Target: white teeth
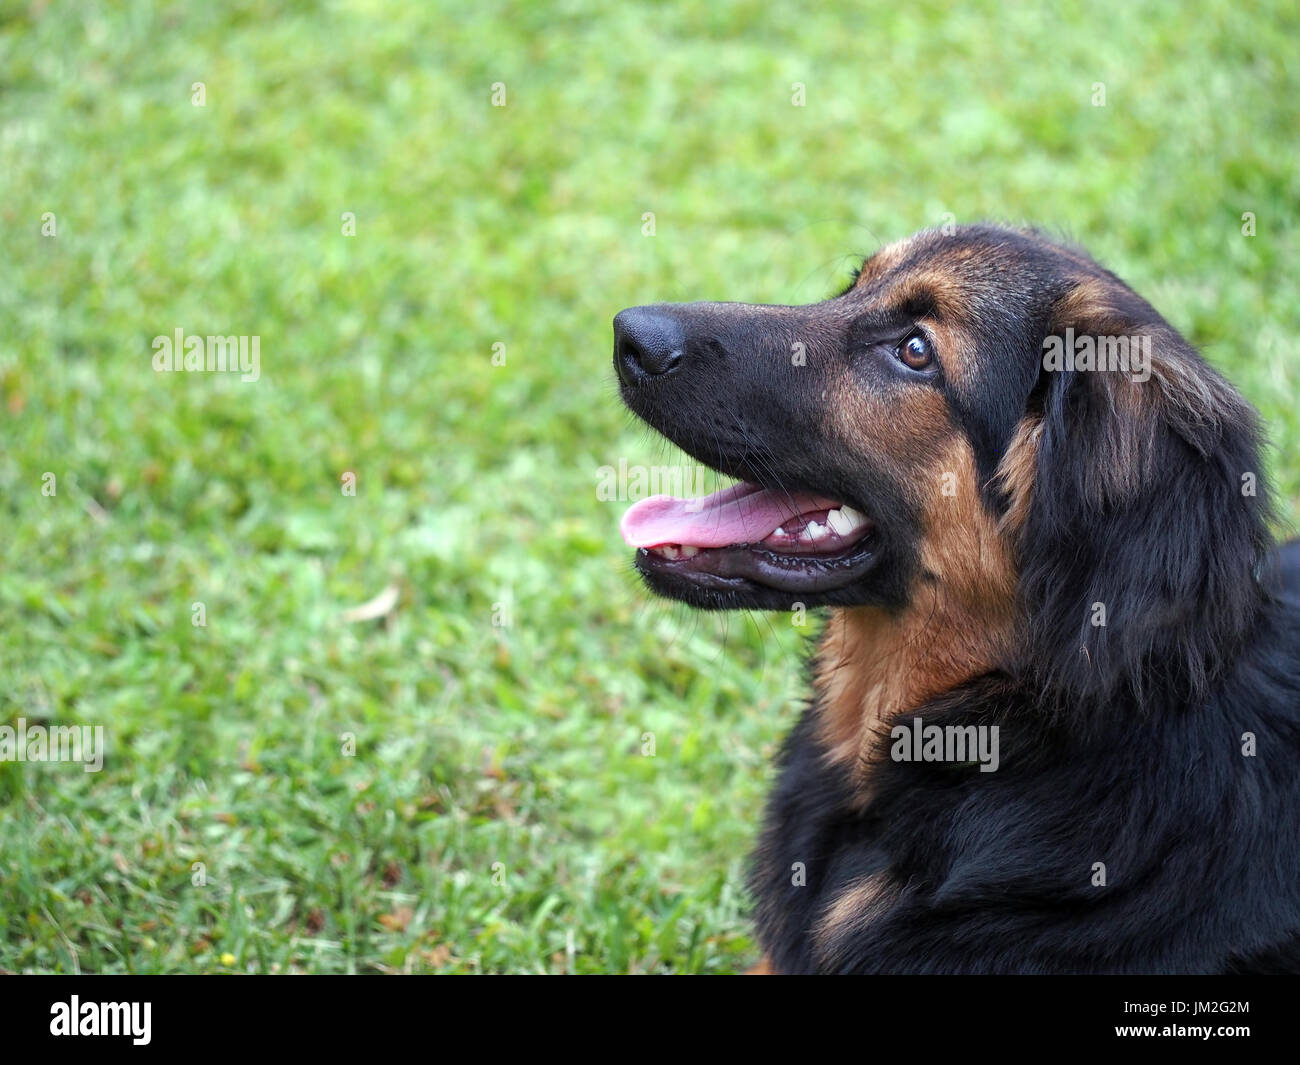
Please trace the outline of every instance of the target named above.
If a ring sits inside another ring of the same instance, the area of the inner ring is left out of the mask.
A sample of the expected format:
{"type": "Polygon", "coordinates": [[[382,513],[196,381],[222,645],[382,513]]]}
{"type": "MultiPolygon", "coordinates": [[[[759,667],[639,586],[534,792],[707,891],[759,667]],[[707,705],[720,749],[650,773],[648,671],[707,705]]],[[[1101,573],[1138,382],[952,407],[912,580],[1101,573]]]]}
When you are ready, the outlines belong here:
{"type": "Polygon", "coordinates": [[[852,530],[853,524],[851,517],[845,514],[843,509],[839,509],[830,511],[827,517],[827,523],[832,530],[838,535],[843,536],[852,530]]]}
{"type": "Polygon", "coordinates": [[[774,536],[786,536],[787,534],[783,526],[778,526],[771,535],[774,536]]]}
{"type": "Polygon", "coordinates": [[[817,522],[810,522],[800,533],[799,539],[812,542],[823,539],[830,535],[831,531],[829,527],[817,522]]]}
{"type": "Polygon", "coordinates": [[[693,557],[699,553],[701,549],[695,546],[681,545],[662,545],[649,549],[655,554],[670,560],[693,557]]]}
{"type": "Polygon", "coordinates": [[[680,548],[681,557],[685,558],[689,558],[693,557],[699,553],[700,549],[694,546],[684,545],[680,548]]]}
{"type": "Polygon", "coordinates": [[[868,523],[866,516],[847,505],[835,510],[830,511],[827,517],[827,524],[839,537],[844,537],[868,523]]]}
{"type": "Polygon", "coordinates": [[[679,557],[679,548],[675,545],[662,545],[653,549],[655,553],[667,559],[674,560],[679,557]]]}

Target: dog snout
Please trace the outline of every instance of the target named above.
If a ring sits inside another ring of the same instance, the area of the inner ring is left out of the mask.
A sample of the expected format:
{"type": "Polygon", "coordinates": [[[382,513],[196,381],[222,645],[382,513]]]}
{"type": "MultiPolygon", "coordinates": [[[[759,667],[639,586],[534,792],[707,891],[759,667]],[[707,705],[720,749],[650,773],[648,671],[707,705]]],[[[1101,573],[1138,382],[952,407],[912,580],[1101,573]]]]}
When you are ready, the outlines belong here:
{"type": "Polygon", "coordinates": [[[634,384],[643,380],[672,373],[682,363],[686,341],[685,331],[680,322],[659,308],[637,307],[621,311],[614,319],[614,362],[620,378],[625,384],[634,384]]]}

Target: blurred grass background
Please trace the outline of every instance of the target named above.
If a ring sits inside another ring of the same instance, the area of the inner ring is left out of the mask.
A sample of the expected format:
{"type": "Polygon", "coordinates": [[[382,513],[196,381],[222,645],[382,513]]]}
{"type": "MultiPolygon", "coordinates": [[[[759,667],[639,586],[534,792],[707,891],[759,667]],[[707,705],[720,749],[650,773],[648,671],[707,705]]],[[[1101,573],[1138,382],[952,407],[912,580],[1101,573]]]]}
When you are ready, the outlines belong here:
{"type": "Polygon", "coordinates": [[[735,971],[754,960],[742,877],[776,745],[798,709],[803,632],[782,617],[693,615],[642,594],[615,529],[623,505],[596,500],[597,468],[679,460],[620,410],[609,365],[611,315],[627,304],[703,297],[797,304],[831,295],[862,253],[945,218],[1036,222],[1079,239],[1147,296],[1261,407],[1278,445],[1272,464],[1291,523],[1300,491],[1297,273],[1298,11],[1293,3],[864,4],[834,14],[765,4],[394,4],[6,3],[0,10],[0,502],[6,516],[0,583],[0,723],[104,724],[110,746],[104,772],[0,762],[0,969],[15,971],[735,971]],[[151,372],[151,338],[173,331],[261,336],[261,380],[151,372]],[[347,623],[341,613],[393,586],[400,599],[383,620],[347,623]],[[511,625],[493,626],[493,604],[510,602],[511,625]]]}

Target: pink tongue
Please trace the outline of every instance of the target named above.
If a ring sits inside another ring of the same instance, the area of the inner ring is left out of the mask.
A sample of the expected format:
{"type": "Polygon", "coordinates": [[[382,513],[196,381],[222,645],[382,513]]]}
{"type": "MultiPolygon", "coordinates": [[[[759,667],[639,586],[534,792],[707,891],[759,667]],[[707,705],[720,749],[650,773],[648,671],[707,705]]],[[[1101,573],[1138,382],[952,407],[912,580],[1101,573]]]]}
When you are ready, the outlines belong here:
{"type": "Polygon", "coordinates": [[[621,520],[620,530],[626,542],[633,547],[651,547],[668,544],[706,548],[761,541],[788,520],[806,512],[838,508],[838,502],[814,495],[764,489],[756,485],[742,482],[709,496],[691,499],[679,499],[663,495],[646,498],[632,505],[621,520]]]}

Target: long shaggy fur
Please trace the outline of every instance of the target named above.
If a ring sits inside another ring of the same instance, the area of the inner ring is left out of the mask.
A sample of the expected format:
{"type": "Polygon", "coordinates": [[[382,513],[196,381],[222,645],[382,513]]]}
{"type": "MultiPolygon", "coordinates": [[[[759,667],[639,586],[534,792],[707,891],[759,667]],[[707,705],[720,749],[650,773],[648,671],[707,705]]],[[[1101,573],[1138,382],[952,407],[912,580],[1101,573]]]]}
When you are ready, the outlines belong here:
{"type": "MultiPolygon", "coordinates": [[[[804,309],[705,304],[655,310],[684,322],[686,363],[675,377],[624,394],[640,415],[698,456],[739,477],[820,492],[864,510],[878,523],[878,564],[866,577],[817,600],[835,610],[812,667],[813,699],[785,743],[750,879],[768,969],[784,973],[1300,973],[1300,543],[1275,547],[1256,412],[1147,302],[1084,253],[1030,231],[978,226],[918,236],[878,252],[840,297],[804,309]],[[996,772],[966,762],[893,760],[890,729],[919,720],[925,725],[998,727],[1001,750],[996,772]],[[1148,338],[1150,378],[1047,366],[1043,342],[1068,330],[1072,336],[1148,338]],[[897,370],[881,340],[919,327],[936,343],[942,371],[921,379],[897,370]],[[961,467],[976,471],[977,487],[947,500],[935,485],[961,467]],[[803,377],[784,366],[793,337],[818,356],[803,377]],[[762,468],[715,427],[766,447],[762,468]]],[[[730,589],[724,597],[680,579],[658,579],[652,587],[704,607],[789,606],[773,588],[730,589]]]]}

